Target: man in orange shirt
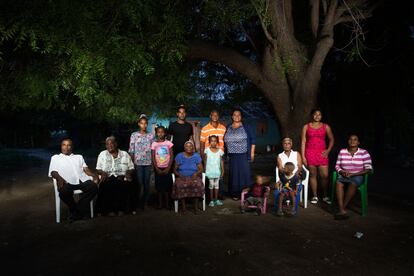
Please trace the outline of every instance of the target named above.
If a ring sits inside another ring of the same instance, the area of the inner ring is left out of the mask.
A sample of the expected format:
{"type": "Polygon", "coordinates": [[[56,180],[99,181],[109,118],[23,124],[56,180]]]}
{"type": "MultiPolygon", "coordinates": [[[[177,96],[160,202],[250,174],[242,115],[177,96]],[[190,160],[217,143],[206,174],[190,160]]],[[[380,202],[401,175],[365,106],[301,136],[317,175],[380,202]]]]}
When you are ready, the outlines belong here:
{"type": "MultiPolygon", "coordinates": [[[[200,152],[204,161],[204,153],[205,149],[209,147],[209,136],[214,135],[218,137],[218,143],[217,147],[224,151],[224,142],[223,138],[226,131],[226,127],[219,122],[219,113],[216,109],[210,112],[210,119],[209,123],[202,128],[200,136],[200,152]]],[[[223,179],[220,179],[219,188],[219,195],[220,199],[223,199],[224,186],[223,179]]]]}
{"type": "Polygon", "coordinates": [[[210,119],[209,123],[202,128],[200,136],[200,143],[201,149],[200,151],[201,155],[204,155],[204,150],[209,147],[209,136],[214,135],[219,137],[218,145],[217,147],[223,150],[224,150],[224,142],[223,138],[226,131],[226,127],[222,124],[219,121],[219,112],[215,110],[213,110],[210,114],[210,119]]]}

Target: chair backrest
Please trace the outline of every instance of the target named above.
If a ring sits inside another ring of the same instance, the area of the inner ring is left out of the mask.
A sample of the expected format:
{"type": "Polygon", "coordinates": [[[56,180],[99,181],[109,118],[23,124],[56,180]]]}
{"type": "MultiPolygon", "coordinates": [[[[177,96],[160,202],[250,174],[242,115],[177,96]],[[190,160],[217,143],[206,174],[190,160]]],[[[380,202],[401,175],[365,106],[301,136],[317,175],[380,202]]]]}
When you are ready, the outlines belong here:
{"type": "Polygon", "coordinates": [[[310,177],[309,173],[310,174],[308,169],[304,166],[306,165],[302,165],[302,167],[306,174],[305,178],[302,180],[302,184],[305,186],[307,186],[309,182],[309,177],[310,177]]]}
{"type": "Polygon", "coordinates": [[[276,182],[280,181],[279,172],[278,167],[276,164],[275,171],[275,176],[276,182]]]}

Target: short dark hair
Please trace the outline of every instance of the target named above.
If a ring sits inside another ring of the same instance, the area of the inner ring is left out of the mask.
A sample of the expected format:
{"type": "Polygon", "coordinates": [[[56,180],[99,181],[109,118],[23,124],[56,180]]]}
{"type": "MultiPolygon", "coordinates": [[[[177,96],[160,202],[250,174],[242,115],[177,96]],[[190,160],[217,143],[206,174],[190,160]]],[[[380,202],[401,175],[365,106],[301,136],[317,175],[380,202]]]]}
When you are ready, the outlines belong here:
{"type": "Polygon", "coordinates": [[[347,135],[348,139],[349,139],[353,136],[357,137],[360,142],[360,138],[359,135],[355,134],[357,133],[352,132],[347,135]]]}
{"type": "Polygon", "coordinates": [[[159,129],[163,129],[165,133],[166,129],[163,125],[158,125],[155,129],[155,131],[158,131],[159,129]]]}
{"type": "Polygon", "coordinates": [[[322,115],[322,111],[321,108],[317,107],[315,108],[313,108],[310,113],[310,116],[313,116],[315,112],[316,113],[318,110],[322,115]]]}
{"type": "Polygon", "coordinates": [[[184,109],[184,111],[187,111],[186,107],[184,107],[186,106],[182,104],[178,106],[176,111],[179,112],[180,109],[184,109]]]}
{"type": "Polygon", "coordinates": [[[294,163],[290,162],[286,162],[285,164],[285,168],[287,166],[293,167],[294,170],[295,166],[294,163]]]}
{"type": "Polygon", "coordinates": [[[217,109],[213,109],[212,111],[211,109],[210,116],[213,112],[214,113],[220,114],[220,113],[217,109]]]}
{"type": "Polygon", "coordinates": [[[73,145],[73,140],[71,139],[72,138],[66,137],[61,140],[61,144],[65,141],[70,141],[73,145]]]}
{"type": "Polygon", "coordinates": [[[233,116],[233,115],[236,111],[240,112],[240,113],[243,117],[243,113],[240,107],[236,107],[232,109],[231,116],[233,116]]]}
{"type": "Polygon", "coordinates": [[[217,135],[210,135],[208,138],[209,143],[211,143],[211,138],[216,138],[218,142],[219,138],[217,135]]]}

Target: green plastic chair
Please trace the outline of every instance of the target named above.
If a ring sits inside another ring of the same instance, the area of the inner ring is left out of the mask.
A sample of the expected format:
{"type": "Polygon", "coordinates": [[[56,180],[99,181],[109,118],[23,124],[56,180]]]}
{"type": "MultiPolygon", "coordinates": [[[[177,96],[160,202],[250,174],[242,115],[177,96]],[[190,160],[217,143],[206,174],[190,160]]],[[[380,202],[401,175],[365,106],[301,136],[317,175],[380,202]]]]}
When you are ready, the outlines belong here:
{"type": "MultiPolygon", "coordinates": [[[[368,174],[366,174],[365,173],[363,182],[358,188],[359,192],[360,190],[361,198],[362,216],[366,216],[367,214],[368,208],[367,210],[368,204],[368,174]]],[[[335,170],[332,176],[332,186],[331,197],[332,207],[334,202],[336,193],[336,185],[338,174],[335,170]]]]}

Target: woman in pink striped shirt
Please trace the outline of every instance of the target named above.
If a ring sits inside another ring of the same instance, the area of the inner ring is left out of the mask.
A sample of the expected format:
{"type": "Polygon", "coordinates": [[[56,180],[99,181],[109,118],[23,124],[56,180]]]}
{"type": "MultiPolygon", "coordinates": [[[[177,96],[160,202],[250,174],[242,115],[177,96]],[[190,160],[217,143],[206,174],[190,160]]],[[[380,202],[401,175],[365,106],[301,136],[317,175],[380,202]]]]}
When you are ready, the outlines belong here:
{"type": "Polygon", "coordinates": [[[345,210],[348,204],[355,194],[358,187],[362,184],[364,175],[371,172],[372,168],[372,163],[370,155],[365,149],[359,148],[360,143],[357,135],[353,134],[349,136],[348,143],[348,148],[344,148],[339,152],[335,168],[339,175],[337,179],[336,188],[336,192],[338,203],[339,211],[335,216],[336,219],[346,219],[348,216],[345,210]],[[344,192],[344,185],[349,183],[346,195],[344,192]]]}

